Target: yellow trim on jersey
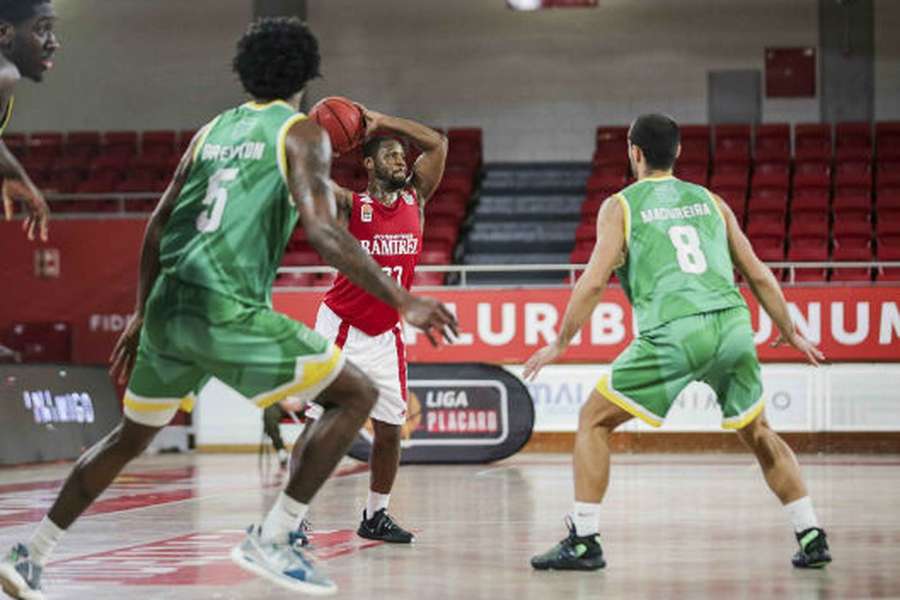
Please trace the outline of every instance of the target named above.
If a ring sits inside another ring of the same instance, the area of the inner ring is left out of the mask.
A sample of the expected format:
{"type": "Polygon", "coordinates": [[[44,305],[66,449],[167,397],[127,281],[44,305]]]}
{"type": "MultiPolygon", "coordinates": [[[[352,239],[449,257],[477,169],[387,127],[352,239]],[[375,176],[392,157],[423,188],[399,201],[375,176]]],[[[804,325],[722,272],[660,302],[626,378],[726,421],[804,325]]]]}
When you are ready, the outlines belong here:
{"type": "Polygon", "coordinates": [[[710,190],[706,188],[703,188],[713,205],[716,211],[719,215],[722,220],[723,226],[724,224],[727,230],[727,222],[725,218],[724,214],[718,202],[710,190]]]}
{"type": "Polygon", "coordinates": [[[199,155],[200,151],[211,131],[221,116],[221,115],[215,118],[204,126],[204,127],[199,134],[192,155],[192,162],[196,162],[199,155]]]}
{"type": "Polygon", "coordinates": [[[672,175],[664,175],[662,176],[650,177],[646,177],[640,180],[641,182],[646,181],[650,181],[655,182],[672,180],[677,179],[672,175]]]}
{"type": "Polygon", "coordinates": [[[343,354],[337,346],[333,346],[330,353],[325,354],[323,360],[313,360],[322,356],[311,357],[298,359],[297,370],[302,369],[302,374],[293,381],[273,391],[262,394],[251,400],[259,407],[265,409],[291,395],[302,394],[313,396],[307,400],[312,400],[328,384],[334,379],[343,367],[344,363],[343,354]]]}
{"type": "Polygon", "coordinates": [[[613,194],[619,201],[623,210],[623,218],[624,232],[626,247],[630,247],[631,221],[631,215],[630,206],[626,198],[620,193],[613,194]]]}
{"type": "Polygon", "coordinates": [[[287,102],[283,100],[274,100],[269,102],[259,103],[261,102],[251,101],[247,102],[242,106],[250,109],[259,111],[267,109],[275,105],[282,105],[292,111],[296,109],[287,102]]]}
{"type": "Polygon", "coordinates": [[[636,402],[628,398],[614,389],[612,385],[611,374],[607,374],[602,376],[596,386],[596,391],[609,401],[635,417],[656,428],[661,426],[663,422],[658,416],[654,415],[641,406],[636,402]]]}
{"type": "Polygon", "coordinates": [[[294,124],[307,118],[306,114],[298,113],[286,121],[282,126],[278,135],[276,147],[278,166],[286,186],[288,183],[288,169],[286,145],[287,134],[294,124]]]}
{"type": "Polygon", "coordinates": [[[742,414],[727,419],[723,419],[722,427],[726,429],[737,430],[742,429],[759,416],[759,414],[763,411],[765,404],[764,399],[761,397],[755,404],[742,414]]]}
{"type": "Polygon", "coordinates": [[[0,123],[0,137],[3,134],[7,126],[11,120],[15,100],[14,96],[10,96],[7,104],[6,111],[5,115],[3,116],[2,123],[0,123]]]}

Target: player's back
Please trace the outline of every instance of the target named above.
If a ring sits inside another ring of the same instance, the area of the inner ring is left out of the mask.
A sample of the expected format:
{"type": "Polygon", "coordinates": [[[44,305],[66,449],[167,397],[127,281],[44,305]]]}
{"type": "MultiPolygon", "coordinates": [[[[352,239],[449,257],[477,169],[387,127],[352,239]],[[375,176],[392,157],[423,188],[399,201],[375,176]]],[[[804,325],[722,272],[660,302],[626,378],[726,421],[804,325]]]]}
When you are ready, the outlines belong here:
{"type": "Polygon", "coordinates": [[[185,283],[204,287],[250,305],[271,306],[271,287],[285,247],[298,220],[297,210],[290,201],[286,180],[285,135],[292,124],[305,117],[285,102],[277,101],[266,104],[248,103],[220,114],[204,128],[194,149],[193,164],[161,238],[161,263],[164,273],[185,283]]]}
{"type": "Polygon", "coordinates": [[[617,196],[622,203],[625,214],[627,253],[625,263],[617,272],[636,313],[640,331],[645,332],[677,318],[745,305],[744,301],[735,284],[725,222],[716,200],[706,188],[671,177],[645,178],[623,190],[617,196]]]}

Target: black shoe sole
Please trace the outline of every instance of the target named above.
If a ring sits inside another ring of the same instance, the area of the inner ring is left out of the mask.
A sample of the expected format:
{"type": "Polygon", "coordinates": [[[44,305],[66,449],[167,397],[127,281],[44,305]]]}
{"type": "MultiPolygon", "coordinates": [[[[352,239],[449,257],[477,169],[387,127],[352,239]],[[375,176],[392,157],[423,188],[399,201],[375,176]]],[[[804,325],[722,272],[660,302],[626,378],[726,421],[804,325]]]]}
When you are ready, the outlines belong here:
{"type": "Polygon", "coordinates": [[[538,563],[531,562],[531,566],[536,570],[546,571],[547,570],[574,571],[593,571],[600,570],[606,567],[606,561],[602,559],[598,561],[594,560],[583,560],[571,563],[560,564],[538,563]]]}
{"type": "Polygon", "coordinates": [[[369,533],[361,529],[356,532],[359,537],[371,540],[394,544],[412,544],[415,540],[414,536],[408,539],[394,539],[378,536],[378,535],[369,533]]]}
{"type": "Polygon", "coordinates": [[[820,570],[825,568],[829,563],[830,565],[831,560],[826,560],[805,564],[792,563],[795,568],[799,569],[816,570],[820,570]]]}

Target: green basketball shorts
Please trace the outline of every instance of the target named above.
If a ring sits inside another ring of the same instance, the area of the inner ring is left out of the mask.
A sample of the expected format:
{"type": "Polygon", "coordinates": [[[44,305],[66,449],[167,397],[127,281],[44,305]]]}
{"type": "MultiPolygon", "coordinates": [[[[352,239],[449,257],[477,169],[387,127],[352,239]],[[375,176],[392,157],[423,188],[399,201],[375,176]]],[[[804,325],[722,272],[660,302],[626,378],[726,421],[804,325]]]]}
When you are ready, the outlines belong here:
{"type": "Polygon", "coordinates": [[[334,380],[343,368],[344,358],[339,348],[306,326],[270,309],[251,306],[224,295],[161,275],[157,280],[147,302],[138,353],[124,400],[126,417],[140,424],[157,427],[165,426],[180,408],[190,411],[196,400],[196,395],[211,377],[219,379],[261,408],[266,408],[290,395],[311,401],[334,380]]]}
{"type": "Polygon", "coordinates": [[[602,377],[596,388],[600,394],[629,413],[655,427],[659,427],[679,393],[693,380],[708,383],[716,393],[723,415],[723,428],[740,429],[757,417],[764,408],[760,370],[755,348],[749,313],[747,307],[734,307],[672,320],[637,337],[614,362],[610,374],[602,377]]]}

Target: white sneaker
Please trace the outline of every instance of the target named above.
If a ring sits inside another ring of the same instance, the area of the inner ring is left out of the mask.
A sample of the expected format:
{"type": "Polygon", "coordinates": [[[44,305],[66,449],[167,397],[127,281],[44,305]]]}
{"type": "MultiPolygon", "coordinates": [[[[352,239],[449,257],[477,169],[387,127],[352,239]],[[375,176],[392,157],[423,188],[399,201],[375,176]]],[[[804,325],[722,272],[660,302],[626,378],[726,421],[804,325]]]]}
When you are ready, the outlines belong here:
{"type": "Polygon", "coordinates": [[[240,567],[270,581],[275,584],[290,590],[311,595],[331,595],[337,592],[337,585],[317,568],[310,554],[301,547],[302,542],[297,532],[290,532],[286,543],[265,542],[260,538],[261,528],[257,526],[251,526],[244,541],[232,550],[231,559],[240,567]]]}
{"type": "Polygon", "coordinates": [[[27,547],[22,544],[17,544],[0,562],[0,586],[4,592],[13,598],[20,600],[45,600],[41,590],[41,582],[42,568],[36,564],[30,559],[27,547]]]}

